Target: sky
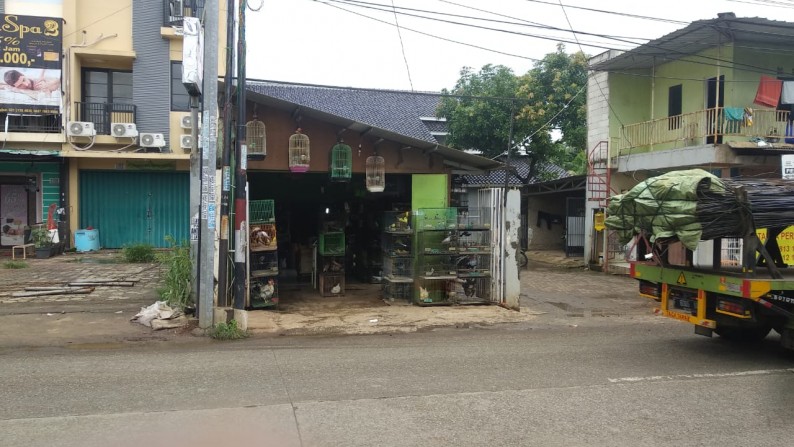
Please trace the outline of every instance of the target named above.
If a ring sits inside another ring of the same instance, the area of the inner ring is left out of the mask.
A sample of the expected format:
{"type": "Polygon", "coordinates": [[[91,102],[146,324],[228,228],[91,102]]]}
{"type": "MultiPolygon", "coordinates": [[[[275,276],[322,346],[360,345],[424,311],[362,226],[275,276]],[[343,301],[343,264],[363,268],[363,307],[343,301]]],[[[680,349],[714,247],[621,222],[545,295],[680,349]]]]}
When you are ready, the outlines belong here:
{"type": "Polygon", "coordinates": [[[486,64],[509,66],[516,74],[524,74],[534,66],[535,61],[554,51],[561,40],[565,40],[565,51],[571,53],[582,49],[587,55],[596,55],[608,49],[625,50],[684,27],[688,22],[714,18],[721,12],[733,12],[739,17],[757,17],[794,22],[794,0],[601,0],[561,0],[532,0],[248,0],[249,8],[246,13],[247,78],[334,86],[423,91],[436,91],[453,88],[463,67],[471,67],[476,71],[486,64]],[[583,10],[576,7],[612,11],[612,14],[583,10]],[[571,28],[577,31],[601,35],[605,37],[570,33],[571,28]],[[625,14],[663,19],[657,20],[629,16],[625,14]],[[419,18],[414,15],[431,16],[433,20],[419,18]],[[397,10],[396,27],[392,3],[397,10]],[[472,24],[478,27],[448,22],[472,24]]]}

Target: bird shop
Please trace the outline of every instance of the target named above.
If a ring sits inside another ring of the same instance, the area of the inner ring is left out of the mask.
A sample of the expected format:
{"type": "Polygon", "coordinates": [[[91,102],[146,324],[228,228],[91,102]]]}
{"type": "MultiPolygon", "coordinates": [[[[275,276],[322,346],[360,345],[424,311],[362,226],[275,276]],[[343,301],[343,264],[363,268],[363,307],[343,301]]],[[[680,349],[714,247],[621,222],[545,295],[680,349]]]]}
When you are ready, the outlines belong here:
{"type": "Polygon", "coordinates": [[[249,308],[279,307],[296,309],[296,303],[335,297],[351,302],[364,296],[398,304],[439,305],[497,302],[506,292],[505,287],[517,288],[517,271],[505,272],[499,243],[516,235],[505,234],[505,205],[514,212],[507,218],[518,221],[519,193],[505,195],[504,189],[462,191],[453,187],[455,176],[470,172],[484,172],[501,167],[498,162],[405,135],[373,127],[344,117],[262,97],[261,102],[248,108],[259,116],[248,115],[247,138],[249,308]],[[505,286],[506,281],[493,277],[514,274],[516,284],[505,286]]]}

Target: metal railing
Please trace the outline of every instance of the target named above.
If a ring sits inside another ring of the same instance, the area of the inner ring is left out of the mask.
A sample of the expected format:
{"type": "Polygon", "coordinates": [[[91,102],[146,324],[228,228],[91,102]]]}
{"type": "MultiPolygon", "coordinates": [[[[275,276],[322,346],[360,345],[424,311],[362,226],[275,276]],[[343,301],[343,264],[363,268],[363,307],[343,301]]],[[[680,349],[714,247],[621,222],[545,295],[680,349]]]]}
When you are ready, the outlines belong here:
{"type": "Polygon", "coordinates": [[[163,0],[164,26],[182,26],[184,17],[201,17],[204,5],[204,0],[163,0]]]}
{"type": "Polygon", "coordinates": [[[654,151],[655,146],[664,145],[663,149],[668,149],[710,143],[724,136],[759,137],[764,138],[771,142],[776,142],[785,135],[786,127],[789,117],[789,111],[757,109],[752,111],[752,119],[727,119],[724,108],[712,108],[689,113],[626,125],[621,128],[621,133],[612,140],[619,154],[634,148],[647,148],[654,151]],[[712,136],[712,141],[706,140],[712,136]]]}
{"type": "Polygon", "coordinates": [[[79,121],[93,122],[97,135],[111,135],[111,123],[136,123],[136,106],[132,104],[112,103],[75,102],[75,111],[79,121]]]}
{"type": "Polygon", "coordinates": [[[44,114],[46,115],[7,113],[4,112],[0,114],[0,124],[3,128],[0,131],[7,132],[47,133],[61,133],[61,114],[44,114]]]}

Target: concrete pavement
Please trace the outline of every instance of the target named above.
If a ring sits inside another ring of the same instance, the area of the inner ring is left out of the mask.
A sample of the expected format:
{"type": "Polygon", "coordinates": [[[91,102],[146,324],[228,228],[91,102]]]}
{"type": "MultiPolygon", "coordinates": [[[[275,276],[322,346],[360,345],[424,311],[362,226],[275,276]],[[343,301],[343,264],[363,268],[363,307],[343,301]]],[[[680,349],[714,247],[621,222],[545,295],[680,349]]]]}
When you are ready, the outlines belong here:
{"type": "MultiPolygon", "coordinates": [[[[587,271],[580,258],[566,258],[558,252],[529,252],[530,265],[521,272],[522,293],[520,313],[495,306],[420,307],[407,305],[386,305],[380,298],[378,285],[363,284],[351,285],[344,297],[324,298],[308,293],[305,299],[284,300],[279,310],[249,311],[249,328],[254,335],[368,334],[423,331],[446,327],[472,327],[505,324],[596,324],[607,318],[651,318],[652,303],[638,297],[635,282],[629,278],[587,271]]],[[[194,338],[187,335],[188,329],[155,331],[128,320],[142,308],[156,301],[163,268],[156,264],[128,264],[115,262],[118,252],[104,250],[98,253],[81,254],[71,253],[43,260],[28,259],[28,268],[15,270],[0,268],[0,347],[87,345],[94,344],[135,344],[170,341],[189,342],[194,338]],[[80,279],[108,279],[133,281],[134,287],[97,287],[88,295],[61,295],[19,298],[11,294],[31,285],[60,285],[80,279]]]]}

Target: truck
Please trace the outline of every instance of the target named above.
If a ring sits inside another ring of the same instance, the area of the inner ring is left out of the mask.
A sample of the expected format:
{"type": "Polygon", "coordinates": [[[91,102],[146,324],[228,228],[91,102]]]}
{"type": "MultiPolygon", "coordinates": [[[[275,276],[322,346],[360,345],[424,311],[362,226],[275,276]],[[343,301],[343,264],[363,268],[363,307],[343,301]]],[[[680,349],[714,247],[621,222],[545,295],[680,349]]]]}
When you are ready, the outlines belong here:
{"type": "Polygon", "coordinates": [[[794,351],[794,265],[794,228],[790,228],[794,223],[794,182],[772,179],[721,179],[701,169],[668,172],[646,180],[625,193],[612,197],[607,208],[606,227],[617,232],[621,241],[631,247],[635,254],[630,262],[630,276],[638,281],[639,295],[659,301],[658,314],[694,325],[695,334],[710,337],[714,334],[735,341],[760,341],[773,330],[780,334],[781,347],[794,351]]]}

